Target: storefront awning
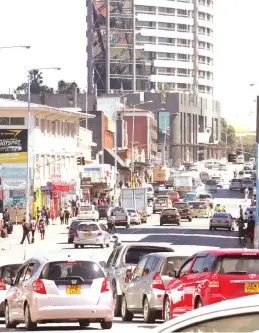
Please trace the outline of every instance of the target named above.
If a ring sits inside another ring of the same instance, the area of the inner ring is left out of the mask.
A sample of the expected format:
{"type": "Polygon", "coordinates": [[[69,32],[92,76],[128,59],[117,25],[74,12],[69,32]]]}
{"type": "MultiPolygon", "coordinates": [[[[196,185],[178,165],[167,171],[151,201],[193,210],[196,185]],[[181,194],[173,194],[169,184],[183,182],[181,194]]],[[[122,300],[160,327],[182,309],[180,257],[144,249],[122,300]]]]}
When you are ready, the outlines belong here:
{"type": "MultiPolygon", "coordinates": [[[[112,150],[105,148],[104,149],[104,162],[105,164],[109,164],[113,166],[115,165],[115,161],[116,155],[112,150]]],[[[125,168],[126,166],[123,160],[117,155],[117,164],[118,168],[125,168]]]]}

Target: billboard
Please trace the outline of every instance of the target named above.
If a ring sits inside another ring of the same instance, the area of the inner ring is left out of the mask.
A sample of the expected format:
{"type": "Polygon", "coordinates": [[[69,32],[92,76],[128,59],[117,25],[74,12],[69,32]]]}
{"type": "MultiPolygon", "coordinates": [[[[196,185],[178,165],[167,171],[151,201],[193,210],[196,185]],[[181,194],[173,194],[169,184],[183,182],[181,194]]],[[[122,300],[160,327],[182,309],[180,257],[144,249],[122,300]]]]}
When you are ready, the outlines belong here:
{"type": "Polygon", "coordinates": [[[27,163],[27,151],[28,133],[28,129],[0,129],[0,163],[27,163]]]}
{"type": "Polygon", "coordinates": [[[2,177],[5,179],[26,179],[27,175],[27,171],[26,164],[24,164],[24,166],[15,167],[7,166],[3,166],[2,171],[2,177]]]}

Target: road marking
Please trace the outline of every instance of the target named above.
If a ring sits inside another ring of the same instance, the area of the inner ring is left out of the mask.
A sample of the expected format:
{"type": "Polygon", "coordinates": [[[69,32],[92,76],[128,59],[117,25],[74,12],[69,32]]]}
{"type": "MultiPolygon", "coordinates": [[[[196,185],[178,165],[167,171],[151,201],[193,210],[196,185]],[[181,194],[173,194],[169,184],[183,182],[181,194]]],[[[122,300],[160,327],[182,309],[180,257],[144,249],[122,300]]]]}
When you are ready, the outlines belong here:
{"type": "Polygon", "coordinates": [[[136,233],[141,230],[140,227],[139,229],[135,229],[135,230],[127,234],[132,234],[136,233]]]}

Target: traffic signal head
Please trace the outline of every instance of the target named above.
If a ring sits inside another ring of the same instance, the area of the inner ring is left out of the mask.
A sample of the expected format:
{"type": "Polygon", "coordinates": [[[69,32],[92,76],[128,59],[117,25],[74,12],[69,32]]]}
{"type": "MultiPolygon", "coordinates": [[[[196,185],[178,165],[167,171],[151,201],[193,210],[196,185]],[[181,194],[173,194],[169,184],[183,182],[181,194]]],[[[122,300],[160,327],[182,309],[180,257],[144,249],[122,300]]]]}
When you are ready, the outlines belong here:
{"type": "Polygon", "coordinates": [[[82,165],[85,165],[85,158],[83,156],[81,159],[82,163],[82,165]]]}
{"type": "Polygon", "coordinates": [[[82,165],[82,159],[83,158],[79,157],[77,159],[77,165],[82,165]]]}

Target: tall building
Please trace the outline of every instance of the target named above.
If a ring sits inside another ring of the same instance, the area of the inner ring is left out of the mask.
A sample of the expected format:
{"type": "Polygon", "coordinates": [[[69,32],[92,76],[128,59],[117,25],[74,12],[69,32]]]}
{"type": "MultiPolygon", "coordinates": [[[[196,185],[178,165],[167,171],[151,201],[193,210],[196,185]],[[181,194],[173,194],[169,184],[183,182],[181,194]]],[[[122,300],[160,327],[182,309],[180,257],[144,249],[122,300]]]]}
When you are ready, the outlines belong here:
{"type": "Polygon", "coordinates": [[[87,38],[94,43],[88,43],[88,92],[93,95],[95,85],[99,93],[109,93],[122,90],[131,92],[144,91],[193,91],[198,94],[207,96],[213,94],[213,0],[155,0],[151,1],[145,0],[88,0],[88,13],[92,12],[93,15],[87,15],[87,21],[88,25],[87,38]]]}

